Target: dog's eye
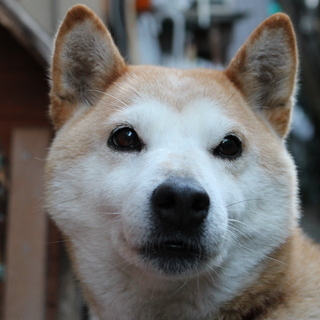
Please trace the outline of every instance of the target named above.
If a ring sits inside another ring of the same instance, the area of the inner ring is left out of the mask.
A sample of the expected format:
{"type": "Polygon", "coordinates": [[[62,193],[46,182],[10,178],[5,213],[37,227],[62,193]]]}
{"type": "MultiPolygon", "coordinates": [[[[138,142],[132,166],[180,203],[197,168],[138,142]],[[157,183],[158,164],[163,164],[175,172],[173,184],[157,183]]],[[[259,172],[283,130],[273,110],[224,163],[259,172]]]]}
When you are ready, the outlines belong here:
{"type": "Polygon", "coordinates": [[[141,151],[142,147],[142,143],[136,132],[131,128],[127,127],[123,127],[115,130],[111,135],[108,142],[109,146],[117,150],[124,151],[141,151]]]}
{"type": "Polygon", "coordinates": [[[233,135],[227,135],[221,142],[214,150],[213,153],[218,156],[224,159],[235,159],[239,157],[241,155],[242,151],[242,145],[241,141],[237,136],[233,135]]]}

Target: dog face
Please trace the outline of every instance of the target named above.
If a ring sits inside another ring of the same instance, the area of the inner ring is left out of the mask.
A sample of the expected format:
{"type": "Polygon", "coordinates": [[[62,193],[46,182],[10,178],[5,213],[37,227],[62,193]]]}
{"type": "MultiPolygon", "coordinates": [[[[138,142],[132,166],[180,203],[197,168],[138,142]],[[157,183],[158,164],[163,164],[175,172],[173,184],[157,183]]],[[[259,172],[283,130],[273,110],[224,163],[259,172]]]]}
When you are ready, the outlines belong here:
{"type": "Polygon", "coordinates": [[[121,58],[108,33],[99,20],[86,7],[78,6],[71,10],[61,27],[57,38],[52,70],[51,114],[58,131],[49,154],[47,168],[47,209],[68,240],[75,267],[86,289],[99,296],[114,285],[115,274],[122,271],[126,276],[142,274],[153,279],[183,280],[208,274],[215,279],[216,287],[240,288],[243,281],[238,277],[255,266],[287,238],[296,219],[296,181],[293,163],[284,146],[284,138],[288,130],[296,70],[296,50],[293,32],[288,18],[283,15],[274,16],[257,29],[225,71],[201,70],[179,70],[147,66],[127,66],[121,58]]]}

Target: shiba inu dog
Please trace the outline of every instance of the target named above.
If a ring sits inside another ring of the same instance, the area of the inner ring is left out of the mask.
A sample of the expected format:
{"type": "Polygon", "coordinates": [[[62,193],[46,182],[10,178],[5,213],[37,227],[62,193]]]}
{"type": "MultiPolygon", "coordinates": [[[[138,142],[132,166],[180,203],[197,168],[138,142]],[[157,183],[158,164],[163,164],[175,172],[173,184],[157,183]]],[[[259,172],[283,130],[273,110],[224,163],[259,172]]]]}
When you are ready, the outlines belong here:
{"type": "Polygon", "coordinates": [[[204,70],[181,70],[150,66],[127,66],[104,25],[87,7],[79,5],[70,9],[57,34],[51,72],[51,114],[57,133],[48,156],[46,172],[46,202],[49,213],[64,234],[73,266],[91,310],[100,320],[197,320],[320,319],[320,253],[318,247],[305,238],[298,226],[299,211],[295,165],[285,146],[285,138],[289,130],[297,73],[297,52],[294,32],[289,18],[283,14],[273,15],[259,26],[243,46],[225,71],[204,70]]]}

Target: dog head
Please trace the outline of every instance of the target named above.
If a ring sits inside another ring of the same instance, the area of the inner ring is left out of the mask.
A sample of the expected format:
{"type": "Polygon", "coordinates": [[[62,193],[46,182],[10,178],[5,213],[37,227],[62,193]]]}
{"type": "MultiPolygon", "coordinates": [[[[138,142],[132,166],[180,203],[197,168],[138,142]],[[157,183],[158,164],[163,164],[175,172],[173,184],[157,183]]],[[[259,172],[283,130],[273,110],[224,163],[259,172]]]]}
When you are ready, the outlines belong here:
{"type": "Polygon", "coordinates": [[[49,154],[47,168],[47,206],[49,212],[69,241],[76,268],[83,282],[90,288],[90,282],[107,283],[111,268],[140,271],[155,278],[181,279],[211,272],[213,277],[230,269],[230,274],[237,275],[255,265],[286,240],[296,220],[296,177],[293,163],[285,148],[285,137],[289,128],[296,79],[297,57],[295,38],[289,18],[283,14],[274,15],[267,20],[252,34],[225,71],[200,70],[180,70],[149,66],[128,66],[119,53],[106,29],[98,18],[85,6],[76,6],[70,10],[57,35],[52,67],[51,116],[58,131],[49,154]]]}

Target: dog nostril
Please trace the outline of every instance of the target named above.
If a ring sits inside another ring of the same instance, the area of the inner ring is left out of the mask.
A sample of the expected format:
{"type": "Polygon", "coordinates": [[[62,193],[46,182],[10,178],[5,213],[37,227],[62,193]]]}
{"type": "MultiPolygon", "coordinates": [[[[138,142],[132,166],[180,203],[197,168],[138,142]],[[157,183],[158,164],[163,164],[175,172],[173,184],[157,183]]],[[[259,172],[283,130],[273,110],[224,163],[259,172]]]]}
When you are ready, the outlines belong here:
{"type": "Polygon", "coordinates": [[[152,206],[155,213],[162,223],[168,223],[172,226],[181,228],[186,227],[195,227],[202,223],[208,214],[210,204],[210,200],[208,194],[196,180],[189,178],[174,177],[169,179],[157,187],[154,191],[152,198],[152,206]]]}
{"type": "MultiPolygon", "coordinates": [[[[165,194],[161,194],[157,196],[156,194],[155,198],[157,199],[156,201],[156,205],[160,208],[165,209],[169,209],[175,206],[175,200],[174,196],[169,195],[165,194]]],[[[162,192],[158,190],[156,192],[160,193],[162,192]]]]}
{"type": "Polygon", "coordinates": [[[208,210],[210,203],[209,197],[208,197],[207,193],[199,193],[195,198],[192,205],[192,209],[195,211],[201,211],[208,210]]]}

